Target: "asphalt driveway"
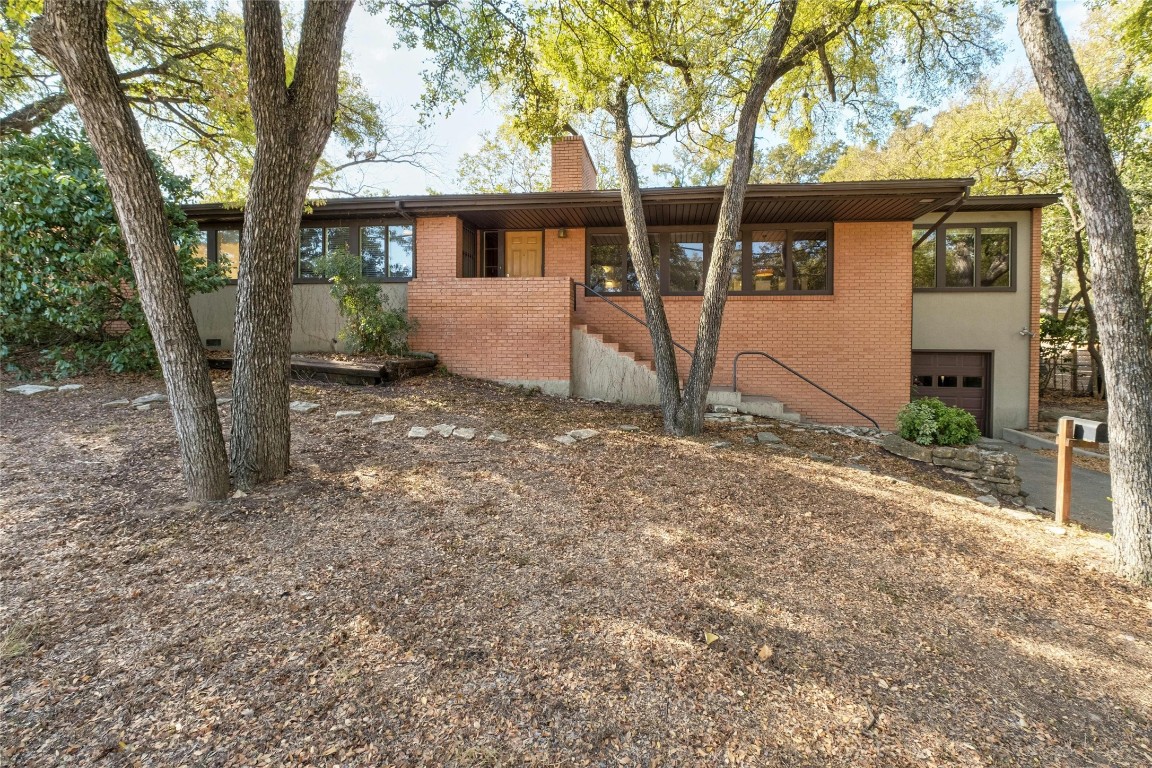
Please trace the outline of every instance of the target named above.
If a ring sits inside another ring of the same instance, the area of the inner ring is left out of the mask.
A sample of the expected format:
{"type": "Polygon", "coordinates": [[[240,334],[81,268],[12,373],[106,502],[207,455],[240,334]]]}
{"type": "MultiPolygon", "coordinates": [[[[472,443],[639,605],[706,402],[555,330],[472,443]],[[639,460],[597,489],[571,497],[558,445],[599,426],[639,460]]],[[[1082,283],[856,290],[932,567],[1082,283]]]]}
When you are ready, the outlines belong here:
{"type": "MultiPolygon", "coordinates": [[[[1108,533],[1112,533],[1112,511],[1110,478],[1107,474],[1077,466],[1074,459],[1073,466],[1071,519],[1085,528],[1108,533]]],[[[1033,506],[1053,510],[1055,506],[1056,476],[1056,460],[1020,446],[1006,443],[996,447],[1013,452],[1019,459],[1018,473],[1021,478],[1021,487],[1027,494],[1028,503],[1033,506]]]]}

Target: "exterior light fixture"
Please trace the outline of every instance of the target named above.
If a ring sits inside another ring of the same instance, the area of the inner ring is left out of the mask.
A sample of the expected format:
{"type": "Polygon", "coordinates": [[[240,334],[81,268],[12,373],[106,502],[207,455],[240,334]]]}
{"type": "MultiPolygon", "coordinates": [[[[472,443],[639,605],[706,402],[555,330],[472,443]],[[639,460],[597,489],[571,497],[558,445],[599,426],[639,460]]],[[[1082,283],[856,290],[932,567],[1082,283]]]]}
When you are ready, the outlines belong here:
{"type": "Polygon", "coordinates": [[[560,227],[557,232],[558,238],[563,239],[567,238],[568,233],[566,227],[560,227]]]}

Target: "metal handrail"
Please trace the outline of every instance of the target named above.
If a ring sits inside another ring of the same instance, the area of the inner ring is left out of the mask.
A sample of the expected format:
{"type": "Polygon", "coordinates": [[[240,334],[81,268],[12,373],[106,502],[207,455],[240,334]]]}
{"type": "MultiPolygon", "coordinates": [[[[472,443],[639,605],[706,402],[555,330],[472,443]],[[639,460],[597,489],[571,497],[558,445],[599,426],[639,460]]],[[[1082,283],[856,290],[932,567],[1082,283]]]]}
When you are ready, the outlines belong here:
{"type": "MultiPolygon", "coordinates": [[[[593,288],[583,283],[573,280],[572,303],[573,312],[577,310],[576,299],[576,287],[580,286],[626,315],[644,327],[649,328],[647,322],[593,288]]],[[[672,344],[687,355],[690,359],[694,359],[694,354],[686,348],[672,339],[672,344]]]]}
{"type": "Polygon", "coordinates": [[[737,370],[738,362],[741,357],[751,355],[765,357],[786,370],[848,408],[868,421],[878,430],[880,429],[878,422],[849,403],[829,391],[781,361],[767,353],[759,351],[749,351],[745,350],[736,354],[733,360],[732,392],[737,392],[737,370]]]}
{"type": "MultiPolygon", "coordinates": [[[[879,424],[869,416],[768,353],[757,351],[746,350],[736,354],[733,360],[732,392],[737,392],[737,370],[738,362],[741,357],[751,355],[760,356],[768,359],[848,408],[871,423],[876,429],[880,429],[879,424]]],[[[572,298],[572,310],[577,311],[577,302],[576,287],[581,287],[646,328],[649,328],[647,322],[590,286],[581,282],[573,281],[572,298]]],[[[673,345],[678,349],[687,354],[690,359],[694,359],[694,354],[682,345],[672,340],[673,345]]]]}

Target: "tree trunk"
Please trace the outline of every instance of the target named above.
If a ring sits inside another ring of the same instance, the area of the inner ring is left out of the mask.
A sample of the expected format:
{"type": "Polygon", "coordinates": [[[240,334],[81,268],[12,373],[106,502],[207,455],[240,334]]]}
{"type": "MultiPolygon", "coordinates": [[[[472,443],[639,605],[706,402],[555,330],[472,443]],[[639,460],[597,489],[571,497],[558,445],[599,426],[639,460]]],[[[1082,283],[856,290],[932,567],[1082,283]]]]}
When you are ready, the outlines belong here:
{"type": "Polygon", "coordinates": [[[292,284],[299,242],[299,229],[309,183],[330,134],[337,107],[337,85],[344,31],[352,0],[309,1],[306,5],[294,73],[288,85],[279,3],[250,0],[243,5],[249,78],[249,96],[256,132],[254,167],[244,219],[239,268],[233,378],[232,474],[237,485],[244,488],[283,476],[288,471],[290,442],[289,393],[292,284]]]}
{"type": "MultiPolygon", "coordinates": [[[[652,343],[665,431],[675,435],[695,435],[701,432],[708,394],[716,362],[735,241],[739,239],[744,200],[751,171],[757,121],[768,90],[786,70],[780,65],[797,7],[797,0],[782,0],[767,47],[759,63],[739,117],[732,163],[722,201],[701,307],[696,343],[685,387],[681,394],[674,344],[661,297],[658,272],[652,264],[637,172],[631,154],[632,135],[629,119],[628,82],[621,83],[609,110],[615,122],[614,144],[626,227],[629,239],[629,252],[638,280],[652,343]]],[[[815,49],[822,43],[817,35],[810,35],[790,55],[798,63],[804,53],[815,49]]]]}
{"type": "Polygon", "coordinates": [[[1152,352],[1149,348],[1139,282],[1139,269],[1129,197],[1118,177],[1102,124],[1051,0],[1019,0],[1018,30],[1042,95],[1061,135],[1072,184],[1081,207],[1092,254],[1092,280],[1105,381],[1109,397],[1109,435],[1112,443],[1111,464],[1114,539],[1120,568],[1124,576],[1152,585],[1152,352]]]}
{"type": "Polygon", "coordinates": [[[106,2],[93,0],[47,0],[43,15],[32,24],[31,37],[34,47],[57,67],[105,172],[134,273],[141,304],[157,350],[174,419],[188,496],[195,501],[226,498],[229,488],[226,452],[207,363],[188,301],[155,170],[128,102],[121,90],[106,47],[107,29],[106,2]]]}

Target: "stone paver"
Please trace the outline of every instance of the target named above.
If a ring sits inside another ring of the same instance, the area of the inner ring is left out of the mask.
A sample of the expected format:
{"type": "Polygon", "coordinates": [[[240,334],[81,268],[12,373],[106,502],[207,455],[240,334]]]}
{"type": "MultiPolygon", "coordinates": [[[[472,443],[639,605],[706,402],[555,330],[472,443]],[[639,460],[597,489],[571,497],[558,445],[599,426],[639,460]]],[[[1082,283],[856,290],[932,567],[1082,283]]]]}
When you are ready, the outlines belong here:
{"type": "Polygon", "coordinates": [[[392,422],[395,418],[395,414],[375,414],[371,421],[371,425],[377,425],[392,422]]]}
{"type": "Polygon", "coordinates": [[[476,429],[472,428],[458,427],[452,431],[452,436],[459,439],[470,441],[474,439],[476,435],[476,429]]]}
{"type": "Polygon", "coordinates": [[[83,384],[67,384],[59,386],[58,391],[62,393],[71,392],[77,391],[83,388],[83,384]]]}
{"type": "Polygon", "coordinates": [[[28,396],[34,396],[56,391],[56,387],[32,384],[24,384],[5,389],[8,392],[28,396]]]}
{"type": "Polygon", "coordinates": [[[499,431],[493,431],[487,438],[488,441],[498,443],[505,443],[511,440],[511,436],[499,431]]]}
{"type": "Polygon", "coordinates": [[[362,411],[356,410],[340,410],[335,413],[335,418],[343,418],[354,417],[362,415],[362,411]]]}
{"type": "Polygon", "coordinates": [[[131,401],[127,399],[116,399],[118,400],[109,401],[102,404],[102,407],[108,407],[129,406],[131,403],[131,401]]]}
{"type": "Polygon", "coordinates": [[[618,430],[626,432],[636,432],[641,431],[639,426],[627,424],[617,425],[618,430]]]}
{"type": "Polygon", "coordinates": [[[443,438],[447,438],[451,436],[456,427],[454,424],[441,423],[432,427],[431,429],[443,438]]]}
{"type": "Polygon", "coordinates": [[[556,436],[553,439],[558,442],[565,445],[572,445],[578,442],[577,439],[568,434],[556,436]]]}
{"type": "Polygon", "coordinates": [[[600,433],[597,430],[584,428],[586,429],[579,429],[570,431],[566,434],[577,440],[586,440],[596,436],[600,433]]]}
{"type": "Polygon", "coordinates": [[[319,408],[319,404],[303,401],[293,401],[288,405],[291,411],[299,413],[309,413],[319,408]]]}
{"type": "Polygon", "coordinates": [[[412,426],[407,434],[407,437],[415,439],[423,439],[428,437],[432,434],[432,430],[421,426],[412,426]]]}
{"type": "Polygon", "coordinates": [[[783,441],[778,436],[771,432],[758,432],[755,436],[756,441],[759,443],[780,443],[783,441]]]}
{"type": "Polygon", "coordinates": [[[167,395],[160,393],[153,393],[135,398],[131,402],[132,406],[150,405],[154,403],[160,403],[167,402],[167,395]]]}

